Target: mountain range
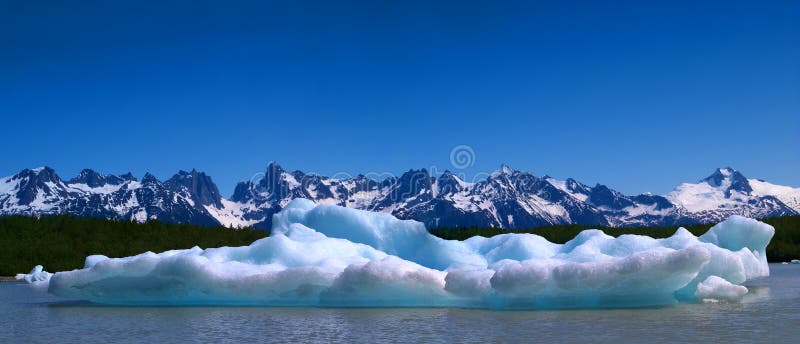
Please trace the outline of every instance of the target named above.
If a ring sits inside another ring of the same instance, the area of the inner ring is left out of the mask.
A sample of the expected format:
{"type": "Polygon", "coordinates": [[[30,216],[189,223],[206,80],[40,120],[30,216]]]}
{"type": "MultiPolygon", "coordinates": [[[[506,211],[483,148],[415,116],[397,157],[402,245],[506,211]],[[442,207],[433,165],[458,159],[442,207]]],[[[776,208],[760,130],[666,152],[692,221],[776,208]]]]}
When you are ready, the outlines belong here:
{"type": "Polygon", "coordinates": [[[406,171],[403,175],[374,180],[363,175],[339,179],[296,171],[290,172],[271,162],[262,177],[238,183],[231,198],[223,198],[210,176],[198,171],[180,171],[164,182],[148,173],[139,180],[129,173],[121,175],[102,174],[86,168],[73,178],[64,181],[51,167],[25,169],[14,175],[0,179],[0,215],[23,215],[36,216],[60,214],[136,221],[159,220],[164,222],[269,229],[274,214],[294,198],[306,198],[316,202],[389,213],[399,218],[422,221],[428,227],[451,227],[488,226],[512,229],[561,224],[575,224],[605,226],[666,226],[716,222],[734,214],[757,218],[800,214],[800,188],[772,184],[758,179],[749,179],[733,168],[721,168],[696,183],[683,183],[666,195],[625,195],[604,185],[588,186],[573,179],[559,180],[546,176],[539,177],[503,166],[481,181],[471,183],[448,171],[434,177],[424,169],[406,171]]]}

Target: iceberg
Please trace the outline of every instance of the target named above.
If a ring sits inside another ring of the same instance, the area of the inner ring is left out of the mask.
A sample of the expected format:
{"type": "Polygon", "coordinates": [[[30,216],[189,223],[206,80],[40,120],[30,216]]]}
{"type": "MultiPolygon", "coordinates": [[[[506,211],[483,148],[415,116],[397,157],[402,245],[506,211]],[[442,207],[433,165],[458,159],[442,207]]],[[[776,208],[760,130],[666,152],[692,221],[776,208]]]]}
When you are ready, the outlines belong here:
{"type": "Polygon", "coordinates": [[[111,258],[97,255],[88,257],[82,269],[47,274],[34,269],[35,276],[21,278],[47,284],[48,292],[62,297],[116,305],[250,305],[275,306],[413,307],[454,307],[500,309],[536,309],[661,306],[682,302],[720,301],[735,302],[748,292],[741,284],[748,280],[770,275],[764,250],[774,234],[772,226],[745,217],[733,216],[715,226],[698,238],[682,227],[670,238],[656,239],[641,235],[608,236],[599,230],[585,230],[565,244],[556,244],[534,234],[502,234],[490,238],[474,237],[464,241],[446,240],[430,235],[422,223],[410,220],[400,220],[390,215],[330,205],[320,205],[298,198],[274,215],[271,236],[242,247],[195,248],[158,253],[148,252],[126,258],[111,258]]]}
{"type": "Polygon", "coordinates": [[[29,284],[37,286],[41,286],[47,284],[52,275],[52,274],[44,270],[43,265],[37,265],[27,274],[17,274],[15,277],[16,280],[23,280],[29,284]]]}

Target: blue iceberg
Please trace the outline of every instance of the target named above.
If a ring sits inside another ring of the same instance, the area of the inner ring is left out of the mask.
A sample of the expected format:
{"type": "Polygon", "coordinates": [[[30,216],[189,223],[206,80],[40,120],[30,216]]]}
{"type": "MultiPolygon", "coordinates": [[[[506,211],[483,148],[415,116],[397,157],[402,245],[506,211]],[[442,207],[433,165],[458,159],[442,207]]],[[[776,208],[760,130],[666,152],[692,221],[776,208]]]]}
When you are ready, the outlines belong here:
{"type": "Polygon", "coordinates": [[[743,282],[770,274],[764,250],[775,232],[771,225],[734,215],[698,238],[681,227],[671,238],[659,239],[638,235],[609,236],[598,230],[586,230],[565,244],[554,244],[534,234],[505,234],[489,238],[474,237],[464,241],[444,240],[430,235],[421,222],[395,219],[392,215],[319,204],[298,198],[274,216],[271,236],[242,247],[200,248],[153,253],[149,252],[126,258],[111,258],[97,255],[88,257],[83,269],[47,274],[40,269],[28,280],[34,284],[46,284],[50,293],[63,297],[105,304],[130,305],[252,305],[277,306],[413,307],[457,307],[503,309],[535,309],[657,306],[684,302],[740,300],[748,291],[743,282]]]}

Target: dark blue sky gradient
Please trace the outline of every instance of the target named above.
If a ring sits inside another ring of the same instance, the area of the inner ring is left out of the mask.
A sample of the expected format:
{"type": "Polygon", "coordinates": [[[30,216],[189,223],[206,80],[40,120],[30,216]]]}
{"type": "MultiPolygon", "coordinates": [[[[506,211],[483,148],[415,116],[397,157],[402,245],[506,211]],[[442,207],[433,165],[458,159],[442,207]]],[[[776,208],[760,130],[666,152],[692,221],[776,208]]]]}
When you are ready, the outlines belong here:
{"type": "Polygon", "coordinates": [[[0,175],[10,175],[25,167],[52,166],[66,179],[87,166],[105,173],[132,172],[140,178],[148,170],[164,180],[180,169],[196,168],[208,172],[228,196],[237,181],[250,178],[273,159],[287,168],[322,173],[400,173],[409,168],[453,169],[448,156],[454,145],[470,145],[476,154],[474,166],[463,171],[468,177],[495,169],[502,163],[540,175],[603,183],[627,193],[666,192],[682,181],[696,181],[722,166],[732,166],[748,176],[798,187],[800,179],[800,1],[533,2],[323,1],[316,2],[90,1],[0,1],[0,115],[3,138],[0,175]]]}

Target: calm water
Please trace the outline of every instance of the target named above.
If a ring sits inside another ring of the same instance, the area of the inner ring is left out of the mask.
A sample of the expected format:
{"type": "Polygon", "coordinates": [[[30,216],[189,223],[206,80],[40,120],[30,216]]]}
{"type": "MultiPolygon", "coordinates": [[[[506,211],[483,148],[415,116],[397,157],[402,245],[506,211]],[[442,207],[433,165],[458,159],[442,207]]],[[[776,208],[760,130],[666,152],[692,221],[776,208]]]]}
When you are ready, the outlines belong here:
{"type": "Polygon", "coordinates": [[[789,343],[800,343],[800,265],[779,265],[771,264],[772,277],[749,283],[750,292],[741,304],[690,304],[661,308],[639,309],[546,311],[519,311],[507,312],[455,309],[342,309],[320,308],[160,307],[107,307],[65,301],[33,291],[26,285],[15,283],[0,283],[0,343],[28,342],[80,342],[84,343],[139,342],[163,343],[180,341],[199,342],[241,341],[314,342],[372,342],[379,341],[402,342],[548,342],[552,341],[567,342],[719,342],[723,341],[789,343]]]}

